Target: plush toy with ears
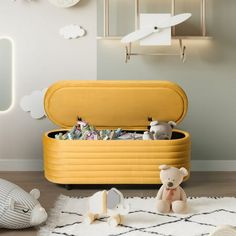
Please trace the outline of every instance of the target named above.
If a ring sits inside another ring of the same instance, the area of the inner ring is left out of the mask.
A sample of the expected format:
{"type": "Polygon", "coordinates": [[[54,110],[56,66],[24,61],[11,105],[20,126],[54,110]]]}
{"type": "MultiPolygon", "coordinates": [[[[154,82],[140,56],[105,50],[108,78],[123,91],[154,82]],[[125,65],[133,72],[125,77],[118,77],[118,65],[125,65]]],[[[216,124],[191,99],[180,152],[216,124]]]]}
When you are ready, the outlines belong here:
{"type": "Polygon", "coordinates": [[[228,225],[220,225],[222,226],[218,226],[212,234],[209,235],[211,236],[236,236],[236,228],[232,226],[228,225]]]}
{"type": "Polygon", "coordinates": [[[29,193],[25,192],[22,188],[6,180],[0,178],[0,228],[15,229],[21,229],[30,227],[37,226],[46,221],[47,217],[47,214],[44,208],[40,204],[38,200],[40,196],[40,192],[38,189],[34,189],[29,193]]]}
{"type": "MultiPolygon", "coordinates": [[[[150,124],[150,132],[154,140],[170,140],[172,135],[172,131],[175,126],[176,128],[176,123],[173,121],[169,121],[168,123],[164,122],[156,121],[152,121],[150,124]]],[[[151,137],[150,139],[152,139],[151,137]]]]}
{"type": "Polygon", "coordinates": [[[159,190],[157,196],[156,195],[157,201],[157,211],[161,213],[167,213],[171,211],[171,210],[175,213],[177,213],[182,214],[187,212],[188,208],[186,195],[184,191],[180,186],[182,182],[184,177],[188,175],[188,171],[183,167],[179,169],[177,168],[166,165],[162,165],[159,167],[161,171],[160,174],[160,179],[163,185],[162,186],[159,190]]]}

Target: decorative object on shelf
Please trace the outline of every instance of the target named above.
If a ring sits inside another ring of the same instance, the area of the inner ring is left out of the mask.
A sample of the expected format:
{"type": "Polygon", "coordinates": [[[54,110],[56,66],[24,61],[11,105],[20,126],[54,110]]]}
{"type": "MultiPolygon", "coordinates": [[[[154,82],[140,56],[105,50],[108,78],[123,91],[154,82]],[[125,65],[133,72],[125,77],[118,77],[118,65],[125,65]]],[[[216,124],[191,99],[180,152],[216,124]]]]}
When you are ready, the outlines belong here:
{"type": "MultiPolygon", "coordinates": [[[[140,29],[137,30],[127,35],[121,39],[121,42],[127,44],[126,49],[126,63],[130,58],[130,56],[135,55],[139,55],[136,53],[132,53],[131,48],[131,44],[136,41],[140,40],[140,46],[152,46],[171,45],[171,27],[175,26],[184,22],[191,17],[191,13],[178,14],[180,15],[171,16],[171,14],[140,14],[140,29]]],[[[181,39],[179,39],[180,43],[179,45],[180,49],[180,53],[174,55],[179,55],[183,63],[185,60],[185,53],[186,47],[182,45],[181,39]]]]}
{"type": "Polygon", "coordinates": [[[39,225],[44,222],[45,222],[47,218],[47,214],[44,208],[39,204],[38,200],[40,196],[40,192],[38,189],[34,189],[29,193],[25,192],[22,188],[10,182],[0,178],[0,228],[15,229],[21,229],[39,225]]]}
{"type": "Polygon", "coordinates": [[[186,46],[183,45],[183,39],[209,39],[212,37],[208,37],[206,33],[206,0],[199,0],[200,4],[200,19],[201,35],[193,36],[184,35],[182,36],[177,36],[176,34],[175,25],[179,24],[183,22],[188,19],[191,15],[190,13],[184,14],[175,15],[176,8],[175,4],[176,0],[171,0],[171,14],[140,14],[140,0],[134,0],[135,22],[135,31],[131,34],[127,35],[126,37],[122,36],[111,36],[109,30],[110,32],[110,8],[109,4],[110,0],[104,0],[103,20],[103,36],[97,39],[115,39],[117,40],[122,39],[122,42],[127,44],[125,48],[126,56],[125,61],[128,62],[131,58],[131,56],[141,55],[158,56],[179,56],[182,62],[185,62],[186,58],[186,46]],[[179,43],[179,52],[168,53],[164,53],[152,52],[154,53],[133,52],[131,48],[131,44],[135,41],[140,40],[140,46],[148,46],[152,45],[156,46],[163,45],[171,45],[171,39],[178,39],[179,43]]]}
{"type": "Polygon", "coordinates": [[[160,173],[160,179],[163,185],[160,188],[156,197],[157,199],[156,208],[157,206],[157,211],[161,213],[168,213],[172,210],[175,213],[179,214],[183,214],[187,212],[188,208],[186,193],[184,191],[180,186],[184,178],[188,176],[188,170],[183,167],[180,168],[180,169],[166,165],[162,165],[158,168],[161,170],[160,173]]]}
{"type": "Polygon", "coordinates": [[[60,29],[59,33],[66,39],[73,39],[80,38],[84,36],[85,36],[86,32],[81,26],[73,24],[69,25],[68,25],[60,29]]]}
{"type": "Polygon", "coordinates": [[[171,14],[141,14],[140,17],[140,29],[137,30],[129,34],[122,38],[121,42],[124,43],[132,43],[136,41],[141,40],[140,45],[145,45],[149,46],[158,45],[171,45],[171,27],[182,23],[191,17],[191,13],[183,13],[185,14],[174,15],[176,16],[171,16],[171,14]],[[151,38],[149,36],[155,36],[151,38]]]}
{"type": "Polygon", "coordinates": [[[77,4],[80,0],[49,0],[49,2],[57,7],[64,8],[66,8],[71,7],[77,4]]]}
{"type": "Polygon", "coordinates": [[[24,96],[21,100],[20,103],[20,105],[23,111],[28,112],[30,112],[31,117],[35,119],[40,119],[44,117],[45,116],[44,105],[44,96],[47,90],[47,88],[44,88],[46,89],[34,91],[29,95],[24,96]]]}
{"type": "Polygon", "coordinates": [[[113,188],[108,191],[105,190],[97,192],[90,197],[89,197],[88,201],[89,209],[84,220],[85,224],[90,224],[96,220],[100,220],[100,216],[107,216],[109,217],[108,222],[109,225],[114,227],[122,223],[123,219],[123,216],[128,214],[129,212],[129,205],[125,204],[124,201],[124,197],[122,193],[118,190],[115,188],[113,188]]]}

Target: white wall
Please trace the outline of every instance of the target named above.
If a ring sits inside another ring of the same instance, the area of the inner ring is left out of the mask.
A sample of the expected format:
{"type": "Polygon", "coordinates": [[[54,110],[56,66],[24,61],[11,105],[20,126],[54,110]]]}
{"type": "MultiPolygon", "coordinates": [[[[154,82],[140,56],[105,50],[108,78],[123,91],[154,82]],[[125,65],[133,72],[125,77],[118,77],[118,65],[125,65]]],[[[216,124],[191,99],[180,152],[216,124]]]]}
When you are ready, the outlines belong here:
{"type": "Polygon", "coordinates": [[[73,79],[82,80],[92,80],[96,79],[97,70],[96,51],[96,0],[82,0],[74,7],[67,9],[56,8],[46,0],[32,0],[31,2],[26,0],[16,0],[15,2],[10,0],[0,0],[0,36],[8,36],[12,38],[15,44],[15,100],[13,108],[6,113],[0,113],[0,170],[9,169],[9,163],[13,163],[12,169],[16,169],[21,166],[21,169],[38,169],[42,159],[42,135],[44,131],[54,128],[53,124],[47,120],[33,120],[29,114],[25,113],[20,109],[19,104],[21,97],[30,93],[31,91],[47,87],[52,83],[59,80],[69,80],[73,79]],[[60,36],[58,32],[61,27],[72,23],[82,25],[87,31],[86,37],[76,40],[66,40],[60,36]]]}

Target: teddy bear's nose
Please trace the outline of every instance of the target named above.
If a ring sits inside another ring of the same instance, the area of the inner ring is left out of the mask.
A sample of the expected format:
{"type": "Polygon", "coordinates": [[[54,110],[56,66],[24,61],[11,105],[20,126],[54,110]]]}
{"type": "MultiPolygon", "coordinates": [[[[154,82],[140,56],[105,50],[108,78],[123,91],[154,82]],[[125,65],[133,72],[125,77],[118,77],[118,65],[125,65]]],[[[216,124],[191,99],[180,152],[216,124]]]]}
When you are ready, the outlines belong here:
{"type": "Polygon", "coordinates": [[[173,185],[173,183],[171,182],[169,182],[167,183],[168,187],[172,187],[173,185]]]}

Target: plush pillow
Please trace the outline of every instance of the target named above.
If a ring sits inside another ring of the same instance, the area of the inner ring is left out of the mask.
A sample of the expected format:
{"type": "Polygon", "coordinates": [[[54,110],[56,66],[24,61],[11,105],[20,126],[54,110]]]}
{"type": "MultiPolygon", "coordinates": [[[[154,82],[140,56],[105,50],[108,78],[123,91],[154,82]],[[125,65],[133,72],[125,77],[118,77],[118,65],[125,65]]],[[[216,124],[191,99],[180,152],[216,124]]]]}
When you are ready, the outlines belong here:
{"type": "Polygon", "coordinates": [[[16,229],[20,229],[35,226],[40,224],[47,220],[47,214],[44,208],[39,204],[38,200],[40,196],[40,192],[38,189],[34,189],[29,193],[25,192],[23,189],[16,185],[3,179],[0,179],[0,228],[16,229]]]}

